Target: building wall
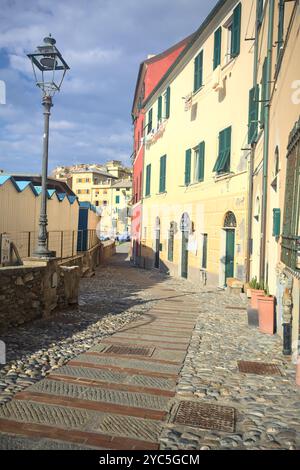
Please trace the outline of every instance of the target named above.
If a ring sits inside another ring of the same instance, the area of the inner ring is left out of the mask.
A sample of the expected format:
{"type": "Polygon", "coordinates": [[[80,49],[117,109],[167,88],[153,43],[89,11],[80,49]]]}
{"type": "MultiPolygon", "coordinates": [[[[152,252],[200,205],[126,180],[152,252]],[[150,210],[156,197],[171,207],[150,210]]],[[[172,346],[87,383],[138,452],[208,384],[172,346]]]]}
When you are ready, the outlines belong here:
{"type": "Polygon", "coordinates": [[[247,166],[250,153],[247,149],[248,121],[248,97],[252,82],[253,50],[250,43],[244,40],[253,30],[255,15],[248,1],[242,1],[241,49],[238,57],[226,63],[227,41],[225,25],[238,1],[227,1],[213,20],[147,105],[146,112],[153,106],[153,127],[157,127],[157,99],[170,85],[171,91],[171,108],[170,117],[164,124],[165,128],[160,138],[154,143],[146,143],[144,163],[144,197],[145,195],[145,168],[151,163],[151,196],[143,199],[143,254],[147,259],[147,266],[153,266],[155,240],[154,236],[156,216],[160,218],[161,228],[161,267],[168,269],[175,275],[181,275],[181,248],[182,236],[180,228],[180,220],[183,213],[187,212],[194,226],[189,242],[189,277],[198,281],[207,275],[210,284],[223,286],[225,282],[224,276],[225,238],[224,221],[226,213],[230,211],[234,213],[236,218],[234,276],[243,279],[245,275],[246,239],[247,221],[247,166]],[[205,141],[205,174],[203,182],[186,187],[184,183],[185,165],[185,151],[197,146],[201,141],[205,141]],[[219,132],[232,125],[231,173],[215,179],[213,170],[218,154],[218,142],[219,132]],[[212,89],[216,79],[212,65],[214,46],[214,32],[219,26],[223,26],[222,43],[221,82],[224,86],[218,91],[212,89]],[[192,95],[192,105],[187,111],[183,98],[193,93],[194,77],[194,58],[204,49],[204,87],[192,95]],[[167,241],[170,224],[173,220],[177,225],[174,249],[174,263],[167,263],[167,241]],[[167,154],[166,193],[159,194],[160,157],[167,154]],[[208,234],[208,256],[207,273],[201,274],[202,256],[202,234],[208,234]]]}

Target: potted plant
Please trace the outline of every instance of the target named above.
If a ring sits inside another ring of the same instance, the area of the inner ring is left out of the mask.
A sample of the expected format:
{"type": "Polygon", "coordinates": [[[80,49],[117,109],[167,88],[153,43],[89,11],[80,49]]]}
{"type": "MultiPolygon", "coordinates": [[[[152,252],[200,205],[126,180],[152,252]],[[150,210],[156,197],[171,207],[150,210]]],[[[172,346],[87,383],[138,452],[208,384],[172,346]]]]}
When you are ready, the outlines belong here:
{"type": "Polygon", "coordinates": [[[264,295],[258,296],[257,300],[258,304],[259,326],[259,330],[264,333],[272,335],[275,333],[275,300],[276,300],[274,296],[270,295],[268,287],[265,288],[264,295]]]}
{"type": "Polygon", "coordinates": [[[257,277],[254,277],[249,284],[249,286],[251,290],[251,308],[256,309],[258,309],[258,305],[257,301],[259,296],[264,295],[264,285],[258,282],[257,277]]]}

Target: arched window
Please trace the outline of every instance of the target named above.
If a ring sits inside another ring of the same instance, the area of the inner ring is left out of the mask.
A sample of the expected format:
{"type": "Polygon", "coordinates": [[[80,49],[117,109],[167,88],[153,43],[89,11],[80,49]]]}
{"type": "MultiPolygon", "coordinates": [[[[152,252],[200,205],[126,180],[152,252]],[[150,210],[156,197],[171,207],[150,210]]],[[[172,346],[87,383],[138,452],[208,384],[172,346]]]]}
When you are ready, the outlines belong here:
{"type": "Polygon", "coordinates": [[[237,226],[236,218],[233,212],[229,211],[225,216],[224,223],[224,228],[236,228],[237,226]]]}
{"type": "Polygon", "coordinates": [[[176,224],[175,222],[171,222],[170,225],[170,227],[168,235],[168,261],[173,262],[174,258],[174,239],[176,228],[176,224]]]}
{"type": "Polygon", "coordinates": [[[191,221],[189,216],[188,213],[184,213],[181,218],[180,228],[181,232],[190,232],[191,230],[191,221]]]}

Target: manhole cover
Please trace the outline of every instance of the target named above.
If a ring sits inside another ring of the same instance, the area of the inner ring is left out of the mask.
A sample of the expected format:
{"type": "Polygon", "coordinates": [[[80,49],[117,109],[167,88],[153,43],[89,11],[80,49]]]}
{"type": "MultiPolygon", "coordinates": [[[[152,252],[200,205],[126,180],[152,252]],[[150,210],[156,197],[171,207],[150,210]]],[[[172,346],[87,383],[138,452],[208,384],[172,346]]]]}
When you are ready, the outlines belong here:
{"type": "Polygon", "coordinates": [[[234,432],[235,424],[235,409],[231,407],[218,406],[216,405],[184,401],[179,404],[174,421],[175,424],[180,424],[205,429],[229,432],[234,432]]]}
{"type": "Polygon", "coordinates": [[[267,375],[282,375],[282,374],[278,366],[274,364],[257,362],[242,361],[238,361],[238,364],[239,372],[248,374],[267,375]]]}
{"type": "Polygon", "coordinates": [[[120,345],[112,345],[105,350],[104,352],[109,354],[126,355],[144,356],[151,357],[153,353],[155,348],[150,348],[134,346],[120,345]]]}

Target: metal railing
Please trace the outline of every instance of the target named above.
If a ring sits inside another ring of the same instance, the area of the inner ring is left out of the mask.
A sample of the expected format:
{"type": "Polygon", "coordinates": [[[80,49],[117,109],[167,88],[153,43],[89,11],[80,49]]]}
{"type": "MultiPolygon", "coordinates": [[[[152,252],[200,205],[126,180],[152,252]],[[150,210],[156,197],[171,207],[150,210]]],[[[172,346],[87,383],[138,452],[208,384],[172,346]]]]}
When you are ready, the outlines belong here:
{"type": "Polygon", "coordinates": [[[282,247],[281,258],[285,265],[294,270],[300,270],[300,237],[283,235],[282,240],[282,247]]]}
{"type": "MultiPolygon", "coordinates": [[[[86,230],[70,231],[48,231],[48,247],[50,251],[56,252],[56,257],[62,259],[73,257],[79,252],[88,251],[100,243],[100,241],[95,230],[90,229],[86,230]]],[[[30,231],[25,231],[23,232],[4,232],[10,241],[14,243],[17,248],[19,254],[22,259],[33,256],[37,244],[38,232],[30,231]]]]}

